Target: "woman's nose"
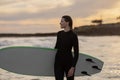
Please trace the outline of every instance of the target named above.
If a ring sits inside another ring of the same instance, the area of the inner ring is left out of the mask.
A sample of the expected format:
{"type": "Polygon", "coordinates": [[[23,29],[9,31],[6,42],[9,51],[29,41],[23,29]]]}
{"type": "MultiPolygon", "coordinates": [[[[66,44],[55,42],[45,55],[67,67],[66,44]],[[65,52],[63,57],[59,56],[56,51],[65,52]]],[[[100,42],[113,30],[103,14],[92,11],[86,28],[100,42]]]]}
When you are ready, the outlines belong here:
{"type": "Polygon", "coordinates": [[[60,24],[61,26],[61,21],[60,24]]]}

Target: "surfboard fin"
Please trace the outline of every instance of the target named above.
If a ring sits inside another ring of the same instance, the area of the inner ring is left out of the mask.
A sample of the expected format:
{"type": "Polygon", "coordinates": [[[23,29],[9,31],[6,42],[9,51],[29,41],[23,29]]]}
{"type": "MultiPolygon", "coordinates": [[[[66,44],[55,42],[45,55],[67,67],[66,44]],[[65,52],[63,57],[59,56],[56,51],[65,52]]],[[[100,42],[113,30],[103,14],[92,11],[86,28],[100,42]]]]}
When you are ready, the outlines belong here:
{"type": "Polygon", "coordinates": [[[102,70],[97,66],[93,66],[91,67],[98,70],[102,70]]]}
{"type": "Polygon", "coordinates": [[[80,73],[85,75],[92,76],[86,72],[87,71],[83,71],[80,73]]]}
{"type": "Polygon", "coordinates": [[[92,59],[88,58],[85,60],[89,62],[95,63],[92,59]]]}

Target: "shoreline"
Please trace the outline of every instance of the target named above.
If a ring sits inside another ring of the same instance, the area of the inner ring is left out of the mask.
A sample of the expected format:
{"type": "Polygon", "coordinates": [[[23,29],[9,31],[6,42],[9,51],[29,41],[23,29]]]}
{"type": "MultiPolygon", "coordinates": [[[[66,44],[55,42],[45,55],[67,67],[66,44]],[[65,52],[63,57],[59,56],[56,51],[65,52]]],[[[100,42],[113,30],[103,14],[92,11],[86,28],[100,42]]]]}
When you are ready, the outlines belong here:
{"type": "MultiPolygon", "coordinates": [[[[95,25],[86,25],[82,26],[76,27],[72,30],[78,35],[81,36],[120,36],[120,23],[111,23],[107,24],[95,25]]],[[[0,33],[0,37],[46,37],[53,36],[57,36],[57,32],[52,32],[50,33],[0,33]]]]}
{"type": "Polygon", "coordinates": [[[25,33],[27,34],[23,33],[25,34],[19,33],[2,33],[1,35],[0,33],[0,37],[43,37],[52,36],[56,36],[58,34],[56,33],[32,33],[34,34],[30,33],[25,33]]]}
{"type": "MultiPolygon", "coordinates": [[[[57,36],[56,32],[55,34],[46,34],[48,33],[44,34],[39,33],[37,34],[0,34],[0,38],[9,37],[53,37],[57,36]]],[[[82,33],[77,33],[78,36],[120,36],[120,34],[85,34],[81,32],[82,33]]]]}

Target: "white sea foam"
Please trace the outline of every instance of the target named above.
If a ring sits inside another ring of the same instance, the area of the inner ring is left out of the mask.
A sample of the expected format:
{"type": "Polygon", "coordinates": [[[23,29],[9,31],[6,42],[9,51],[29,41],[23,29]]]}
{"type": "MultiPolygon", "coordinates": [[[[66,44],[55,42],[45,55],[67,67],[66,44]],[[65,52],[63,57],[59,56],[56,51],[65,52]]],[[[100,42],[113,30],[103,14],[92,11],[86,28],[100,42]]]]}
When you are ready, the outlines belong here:
{"type": "MultiPolygon", "coordinates": [[[[120,48],[119,50],[120,44],[120,37],[118,36],[112,36],[96,37],[89,37],[79,36],[79,42],[80,52],[85,53],[98,58],[104,61],[104,66],[102,72],[94,75],[90,77],[89,76],[79,77],[75,77],[76,80],[119,80],[120,78],[120,54],[120,48]]],[[[27,38],[1,38],[0,41],[0,48],[11,46],[34,46],[41,47],[54,48],[56,42],[56,37],[31,37],[27,38]]],[[[49,77],[33,76],[23,75],[17,74],[0,69],[0,80],[30,80],[34,79],[39,80],[54,80],[54,77],[49,77]]]]}

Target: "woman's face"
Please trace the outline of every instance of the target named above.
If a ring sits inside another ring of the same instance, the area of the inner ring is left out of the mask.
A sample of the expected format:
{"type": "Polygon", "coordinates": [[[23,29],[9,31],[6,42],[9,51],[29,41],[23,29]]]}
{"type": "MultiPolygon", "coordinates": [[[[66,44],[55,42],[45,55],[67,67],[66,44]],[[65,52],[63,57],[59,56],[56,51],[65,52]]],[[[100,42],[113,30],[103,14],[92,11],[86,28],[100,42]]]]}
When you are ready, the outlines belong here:
{"type": "Polygon", "coordinates": [[[61,28],[66,28],[68,26],[68,22],[65,21],[64,18],[62,18],[60,24],[61,28]]]}

